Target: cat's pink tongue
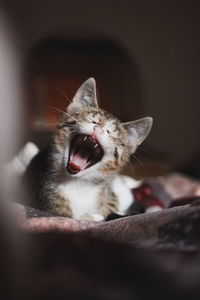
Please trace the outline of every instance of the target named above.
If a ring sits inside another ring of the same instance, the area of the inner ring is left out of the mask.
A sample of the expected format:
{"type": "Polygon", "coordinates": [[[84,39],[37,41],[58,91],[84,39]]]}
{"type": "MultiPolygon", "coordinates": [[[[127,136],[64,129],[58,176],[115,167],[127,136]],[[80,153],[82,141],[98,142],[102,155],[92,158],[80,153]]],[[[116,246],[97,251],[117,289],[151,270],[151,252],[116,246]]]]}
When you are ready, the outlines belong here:
{"type": "Polygon", "coordinates": [[[71,168],[72,166],[72,168],[77,170],[78,172],[85,169],[87,166],[87,158],[85,158],[81,157],[78,153],[74,155],[70,158],[69,164],[71,168]]]}

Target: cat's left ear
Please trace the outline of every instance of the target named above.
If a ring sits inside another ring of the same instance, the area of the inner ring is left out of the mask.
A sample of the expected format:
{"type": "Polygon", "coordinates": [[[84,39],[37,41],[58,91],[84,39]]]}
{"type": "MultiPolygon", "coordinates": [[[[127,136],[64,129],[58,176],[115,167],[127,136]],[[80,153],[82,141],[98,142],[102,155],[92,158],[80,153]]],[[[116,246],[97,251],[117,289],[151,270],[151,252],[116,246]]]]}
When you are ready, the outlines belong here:
{"type": "Polygon", "coordinates": [[[81,110],[88,106],[97,108],[98,106],[96,94],[96,83],[94,78],[90,78],[84,82],[77,91],[73,99],[71,104],[68,106],[67,111],[69,113],[73,113],[81,110]]]}
{"type": "Polygon", "coordinates": [[[151,129],[153,123],[153,119],[150,117],[147,117],[139,119],[138,120],[126,123],[122,123],[128,134],[128,139],[127,144],[130,149],[131,152],[134,152],[139,145],[143,142],[149,133],[151,129]]]}

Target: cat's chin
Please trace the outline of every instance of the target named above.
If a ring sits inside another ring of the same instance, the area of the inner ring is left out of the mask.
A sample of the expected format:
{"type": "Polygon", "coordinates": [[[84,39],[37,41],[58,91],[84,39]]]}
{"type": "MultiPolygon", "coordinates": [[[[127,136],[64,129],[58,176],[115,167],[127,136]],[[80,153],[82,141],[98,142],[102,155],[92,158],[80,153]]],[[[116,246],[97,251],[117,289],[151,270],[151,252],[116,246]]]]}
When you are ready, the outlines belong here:
{"type": "Polygon", "coordinates": [[[81,134],[76,134],[72,139],[70,145],[68,161],[67,165],[67,169],[70,174],[73,175],[77,174],[84,170],[89,168],[97,163],[103,158],[104,152],[102,147],[98,141],[93,137],[91,135],[81,134]]]}

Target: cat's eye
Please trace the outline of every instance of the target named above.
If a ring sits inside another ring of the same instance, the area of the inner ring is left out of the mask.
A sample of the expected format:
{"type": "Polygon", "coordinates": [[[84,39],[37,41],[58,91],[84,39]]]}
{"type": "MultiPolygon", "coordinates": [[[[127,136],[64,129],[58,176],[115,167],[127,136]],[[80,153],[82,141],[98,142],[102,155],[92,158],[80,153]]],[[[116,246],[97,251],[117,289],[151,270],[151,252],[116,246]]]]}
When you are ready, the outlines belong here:
{"type": "Polygon", "coordinates": [[[108,135],[110,132],[108,129],[107,131],[108,135]]]}
{"type": "Polygon", "coordinates": [[[92,121],[93,124],[101,126],[99,125],[101,125],[100,122],[94,121],[92,121]]]}
{"type": "Polygon", "coordinates": [[[76,124],[76,121],[69,121],[64,124],[67,126],[72,126],[76,124]]]}

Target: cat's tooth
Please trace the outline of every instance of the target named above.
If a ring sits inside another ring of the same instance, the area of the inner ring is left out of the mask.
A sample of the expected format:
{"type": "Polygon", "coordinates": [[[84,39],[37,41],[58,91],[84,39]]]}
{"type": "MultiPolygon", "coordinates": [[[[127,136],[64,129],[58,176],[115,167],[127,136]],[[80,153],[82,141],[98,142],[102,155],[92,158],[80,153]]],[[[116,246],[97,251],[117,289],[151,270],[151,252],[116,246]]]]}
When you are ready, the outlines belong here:
{"type": "Polygon", "coordinates": [[[94,148],[96,148],[98,145],[99,144],[95,144],[94,148]]]}
{"type": "Polygon", "coordinates": [[[87,139],[87,138],[86,136],[84,139],[84,143],[87,139]]]}

